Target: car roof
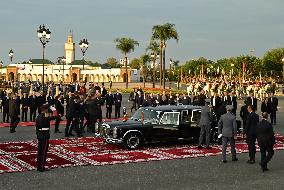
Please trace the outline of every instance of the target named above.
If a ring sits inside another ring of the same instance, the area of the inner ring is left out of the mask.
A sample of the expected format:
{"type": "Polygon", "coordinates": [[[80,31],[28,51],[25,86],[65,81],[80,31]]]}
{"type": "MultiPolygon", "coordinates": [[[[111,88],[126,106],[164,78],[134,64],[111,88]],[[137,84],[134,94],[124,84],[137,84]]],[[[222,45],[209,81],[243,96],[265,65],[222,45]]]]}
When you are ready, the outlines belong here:
{"type": "Polygon", "coordinates": [[[180,110],[178,111],[183,110],[188,110],[201,109],[201,106],[185,105],[161,105],[163,106],[151,107],[144,107],[141,109],[147,109],[155,111],[167,111],[180,110]]]}

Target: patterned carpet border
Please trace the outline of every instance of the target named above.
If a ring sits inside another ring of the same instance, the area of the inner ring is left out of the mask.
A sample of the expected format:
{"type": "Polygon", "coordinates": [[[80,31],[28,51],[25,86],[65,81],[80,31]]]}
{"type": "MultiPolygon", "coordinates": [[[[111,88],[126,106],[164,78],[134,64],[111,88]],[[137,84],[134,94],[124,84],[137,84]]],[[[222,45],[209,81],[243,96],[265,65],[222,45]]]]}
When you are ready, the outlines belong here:
{"type": "MultiPolygon", "coordinates": [[[[105,144],[101,138],[89,137],[84,137],[80,138],[74,138],[56,139],[50,140],[50,146],[48,154],[47,163],[47,168],[61,168],[66,167],[91,165],[96,166],[131,163],[166,160],[203,157],[212,156],[217,156],[221,154],[222,150],[220,145],[216,145],[212,146],[212,149],[197,149],[197,147],[192,145],[158,146],[146,146],[138,150],[130,151],[124,148],[123,146],[114,144],[105,144]]],[[[37,140],[32,140],[34,141],[0,143],[0,173],[15,172],[23,172],[37,169],[36,168],[37,148],[37,140]]],[[[237,154],[246,153],[248,152],[246,143],[240,140],[238,140],[236,144],[237,154]]],[[[284,150],[284,135],[276,134],[277,142],[274,147],[275,150],[284,150]]],[[[228,147],[227,153],[230,154],[230,147],[228,147]]],[[[259,151],[258,146],[256,151],[259,151]]]]}

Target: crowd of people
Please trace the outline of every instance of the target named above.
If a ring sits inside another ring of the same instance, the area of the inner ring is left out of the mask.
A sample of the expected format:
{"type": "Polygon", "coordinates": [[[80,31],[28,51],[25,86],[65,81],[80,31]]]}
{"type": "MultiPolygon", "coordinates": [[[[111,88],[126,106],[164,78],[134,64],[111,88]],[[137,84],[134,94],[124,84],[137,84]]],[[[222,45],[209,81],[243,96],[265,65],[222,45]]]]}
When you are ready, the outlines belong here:
{"type": "MultiPolygon", "coordinates": [[[[105,107],[105,118],[109,119],[121,117],[122,103],[123,96],[119,90],[107,89],[102,83],[102,87],[97,83],[88,87],[83,83],[75,83],[71,85],[55,84],[51,82],[46,86],[46,90],[41,91],[42,87],[39,83],[25,85],[21,84],[10,92],[6,90],[2,90],[0,95],[1,99],[1,109],[3,113],[3,122],[10,122],[10,132],[14,133],[19,121],[36,121],[37,131],[38,137],[42,140],[45,133],[49,127],[42,127],[46,121],[44,115],[48,112],[52,113],[48,120],[55,120],[55,133],[61,133],[59,125],[64,115],[67,121],[64,132],[65,137],[75,136],[74,131],[78,137],[81,137],[85,131],[93,133],[96,122],[101,122],[103,117],[102,107],[105,107]]],[[[210,116],[211,111],[214,112],[219,122],[219,133],[222,134],[223,162],[226,163],[226,151],[227,143],[230,142],[232,153],[232,161],[237,161],[234,143],[235,130],[236,126],[236,118],[238,107],[239,94],[234,89],[221,91],[213,86],[214,91],[207,90],[204,85],[204,88],[198,88],[199,92],[194,92],[179,94],[166,93],[165,90],[160,94],[145,93],[141,87],[135,88],[129,95],[128,100],[131,104],[130,111],[132,112],[136,110],[140,107],[168,105],[193,105],[202,106],[200,124],[201,129],[198,148],[202,148],[203,136],[206,136],[206,148],[210,148],[209,144],[210,140],[209,132],[210,116]]],[[[271,124],[276,124],[276,116],[278,101],[273,92],[260,98],[262,115],[264,120],[259,123],[259,116],[254,112],[257,110],[258,100],[253,91],[250,91],[249,95],[244,99],[244,103],[239,112],[243,125],[244,132],[248,146],[250,159],[248,163],[255,163],[255,142],[258,137],[261,150],[261,166],[264,172],[267,170],[267,164],[273,155],[273,148],[264,137],[263,131],[272,129],[271,124]],[[271,125],[267,120],[269,114],[270,115],[271,125]],[[256,136],[259,130],[260,136],[256,136]],[[268,152],[267,156],[264,152],[268,152]]],[[[46,141],[44,139],[39,147],[46,147],[46,141]]],[[[126,115],[126,108],[123,108],[123,115],[126,115]]],[[[47,150],[40,150],[41,154],[47,150]]]]}

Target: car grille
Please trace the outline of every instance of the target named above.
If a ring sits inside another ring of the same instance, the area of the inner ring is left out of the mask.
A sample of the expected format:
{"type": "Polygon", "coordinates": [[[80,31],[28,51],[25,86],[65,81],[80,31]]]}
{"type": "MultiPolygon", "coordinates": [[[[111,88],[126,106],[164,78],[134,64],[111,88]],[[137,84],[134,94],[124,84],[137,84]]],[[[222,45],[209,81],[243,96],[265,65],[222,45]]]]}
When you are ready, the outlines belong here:
{"type": "Polygon", "coordinates": [[[109,126],[107,126],[103,124],[99,127],[99,132],[100,136],[104,138],[108,138],[112,137],[112,131],[109,126]]]}

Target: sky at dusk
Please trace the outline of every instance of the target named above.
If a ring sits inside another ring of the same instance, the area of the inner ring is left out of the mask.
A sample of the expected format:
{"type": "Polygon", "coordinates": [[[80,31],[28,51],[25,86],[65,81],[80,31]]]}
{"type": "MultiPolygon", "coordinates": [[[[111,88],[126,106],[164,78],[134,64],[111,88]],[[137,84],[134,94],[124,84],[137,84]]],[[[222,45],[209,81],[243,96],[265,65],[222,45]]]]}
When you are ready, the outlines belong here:
{"type": "Polygon", "coordinates": [[[0,11],[0,58],[5,64],[9,63],[8,51],[12,48],[14,52],[14,62],[21,62],[33,58],[42,58],[42,46],[36,32],[40,24],[45,24],[52,33],[51,41],[46,45],[46,58],[55,62],[59,56],[64,55],[64,44],[71,29],[73,31],[76,48],[76,59],[82,58],[78,43],[80,39],[87,38],[90,44],[85,56],[86,60],[97,61],[104,64],[108,57],[122,58],[121,53],[115,49],[114,39],[120,37],[131,37],[141,44],[129,55],[130,59],[141,56],[149,43],[153,26],[163,24],[167,22],[174,23],[180,38],[178,42],[171,40],[167,43],[166,56],[167,64],[169,59],[180,60],[181,64],[188,60],[204,57],[214,60],[225,57],[236,56],[249,53],[250,48],[254,50],[253,54],[261,58],[268,49],[280,47],[284,47],[284,0],[178,0],[174,1],[166,0],[59,0],[40,1],[36,0],[10,0],[1,2],[0,11]]]}

